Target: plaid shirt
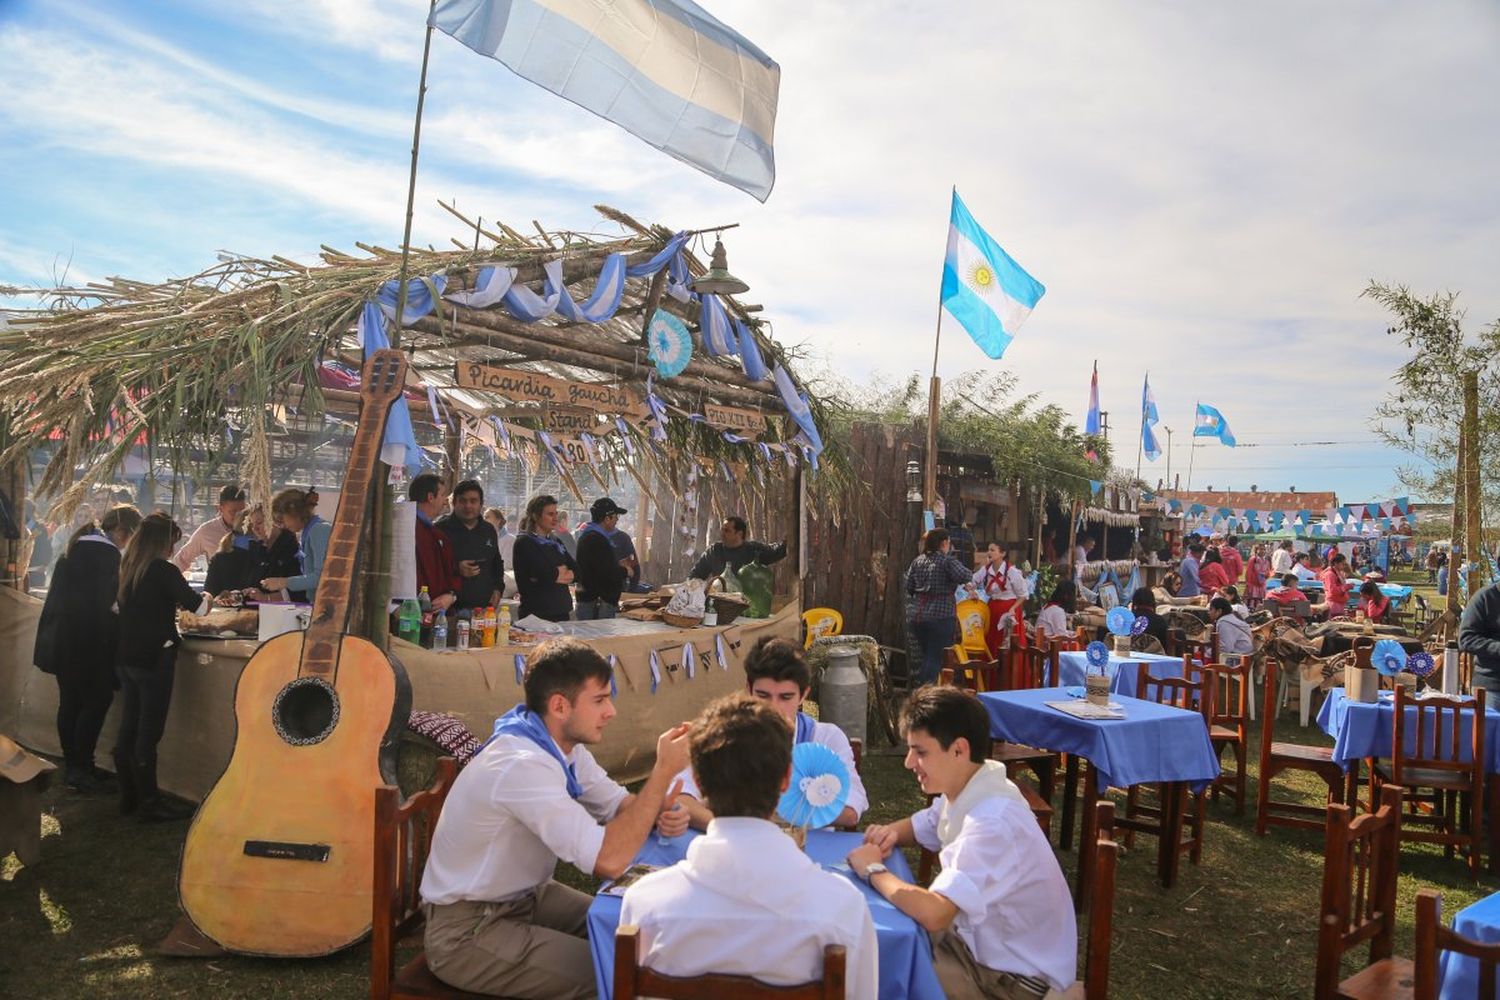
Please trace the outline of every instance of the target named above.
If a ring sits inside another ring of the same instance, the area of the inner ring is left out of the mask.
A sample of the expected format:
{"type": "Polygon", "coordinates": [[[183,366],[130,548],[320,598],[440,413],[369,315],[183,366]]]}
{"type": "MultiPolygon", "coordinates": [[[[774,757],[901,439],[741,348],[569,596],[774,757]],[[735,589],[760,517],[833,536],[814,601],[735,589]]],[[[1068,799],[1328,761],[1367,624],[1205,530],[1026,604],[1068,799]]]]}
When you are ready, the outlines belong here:
{"type": "Polygon", "coordinates": [[[950,554],[936,553],[924,553],[916,558],[908,567],[906,589],[909,599],[909,615],[912,621],[933,621],[956,618],[955,590],[958,584],[972,582],[972,573],[959,560],[950,554]]]}

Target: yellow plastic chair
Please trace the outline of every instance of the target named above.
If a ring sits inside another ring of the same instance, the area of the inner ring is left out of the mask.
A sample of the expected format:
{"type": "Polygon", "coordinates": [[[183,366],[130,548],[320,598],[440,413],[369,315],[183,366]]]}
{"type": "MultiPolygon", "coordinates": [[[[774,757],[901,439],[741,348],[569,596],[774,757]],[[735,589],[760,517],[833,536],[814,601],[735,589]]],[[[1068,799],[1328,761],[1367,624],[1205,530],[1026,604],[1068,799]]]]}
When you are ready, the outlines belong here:
{"type": "Polygon", "coordinates": [[[840,635],[843,629],[843,619],[840,612],[832,608],[820,607],[804,611],[801,616],[806,629],[804,648],[810,648],[814,640],[821,637],[840,635]]]}
{"type": "Polygon", "coordinates": [[[960,645],[964,652],[983,660],[989,660],[989,650],[986,639],[990,621],[990,609],[986,602],[976,599],[967,599],[957,604],[956,610],[961,632],[960,645]]]}

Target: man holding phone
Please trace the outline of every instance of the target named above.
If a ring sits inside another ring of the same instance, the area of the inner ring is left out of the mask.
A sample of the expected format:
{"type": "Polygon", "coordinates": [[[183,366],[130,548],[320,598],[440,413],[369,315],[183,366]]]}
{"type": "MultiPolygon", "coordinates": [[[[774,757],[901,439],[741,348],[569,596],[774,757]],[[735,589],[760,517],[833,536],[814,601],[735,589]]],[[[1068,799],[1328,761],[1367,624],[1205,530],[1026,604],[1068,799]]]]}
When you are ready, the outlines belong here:
{"type": "Polygon", "coordinates": [[[452,512],[435,522],[451,539],[461,579],[457,604],[458,608],[481,608],[498,604],[504,594],[504,564],[499,552],[499,541],[494,527],[482,517],[484,502],[482,487],[475,479],[459,482],[454,488],[451,497],[452,512]]]}

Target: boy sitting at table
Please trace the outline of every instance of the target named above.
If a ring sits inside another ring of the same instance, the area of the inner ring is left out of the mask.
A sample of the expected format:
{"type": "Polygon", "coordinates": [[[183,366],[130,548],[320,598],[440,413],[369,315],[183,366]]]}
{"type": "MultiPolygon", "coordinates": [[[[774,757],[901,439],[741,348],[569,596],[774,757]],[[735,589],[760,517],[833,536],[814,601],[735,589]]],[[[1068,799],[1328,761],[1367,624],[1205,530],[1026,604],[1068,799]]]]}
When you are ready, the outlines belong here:
{"type": "Polygon", "coordinates": [[[845,946],[848,998],[876,998],[878,991],[878,946],[865,895],[845,877],[823,869],[770,819],[791,778],[791,748],[782,716],[760,700],[739,693],[718,699],[696,720],[690,745],[691,769],[714,817],[705,834],[693,840],[680,864],[646,875],[624,892],[620,922],[639,927],[643,965],[665,975],[692,976],[714,973],[750,976],[772,985],[792,985],[821,980],[825,945],[845,946]]]}
{"type": "MultiPolygon", "coordinates": [[[[851,745],[847,737],[836,725],[817,721],[800,710],[810,690],[810,673],[801,646],[784,638],[764,637],[753,646],[745,660],[748,692],[774,709],[793,730],[793,743],[814,742],[827,746],[844,762],[850,778],[850,788],[846,805],[834,822],[836,826],[853,828],[868,805],[867,794],[854,764],[851,745]]],[[[703,831],[714,817],[689,770],[678,775],[683,787],[677,802],[681,810],[662,816],[661,833],[666,836],[680,835],[689,826],[703,831]]]]}
{"type": "Polygon", "coordinates": [[[1016,786],[1008,778],[1003,764],[989,759],[991,744],[989,717],[978,699],[952,686],[927,686],[916,690],[901,713],[908,749],[905,766],[916,774],[922,792],[938,795],[930,807],[894,824],[869,826],[864,843],[847,857],[851,868],[894,905],[933,934],[933,961],[946,997],[1030,1000],[1068,989],[1076,977],[1077,929],[1070,892],[1050,845],[1016,786]],[[894,876],[879,862],[897,848],[914,844],[939,852],[942,869],[926,890],[894,876]]]}
{"type": "Polygon", "coordinates": [[[552,880],[558,858],[605,879],[619,876],[637,856],[671,792],[672,777],[686,763],[690,724],[681,724],[658,737],[655,766],[640,791],[632,795],[609,777],[588,751],[614,716],[610,665],[595,650],[572,638],[545,642],[533,655],[524,683],[525,701],[497,720],[493,736],[457,777],[440,814],[420,887],[426,914],[425,951],[430,970],[445,983],[467,991],[531,1000],[596,997],[596,985],[585,927],[591,897],[552,880]]]}
{"type": "Polygon", "coordinates": [[[1283,605],[1290,605],[1300,601],[1308,600],[1307,595],[1299,589],[1299,577],[1295,574],[1289,573],[1281,576],[1281,587],[1267,592],[1267,600],[1273,601],[1283,605]]]}

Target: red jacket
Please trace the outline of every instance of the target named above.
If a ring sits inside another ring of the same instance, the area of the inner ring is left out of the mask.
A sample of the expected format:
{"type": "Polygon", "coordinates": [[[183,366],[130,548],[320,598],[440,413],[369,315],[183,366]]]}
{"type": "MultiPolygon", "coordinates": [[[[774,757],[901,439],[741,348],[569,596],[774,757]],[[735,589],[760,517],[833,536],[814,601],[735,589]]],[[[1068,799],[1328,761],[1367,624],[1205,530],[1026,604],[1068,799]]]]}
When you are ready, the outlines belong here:
{"type": "Polygon", "coordinates": [[[1204,562],[1200,568],[1200,586],[1203,593],[1212,596],[1219,590],[1230,585],[1230,579],[1222,564],[1204,562]]]}
{"type": "Polygon", "coordinates": [[[1226,543],[1218,549],[1230,584],[1237,584],[1243,571],[1244,561],[1238,550],[1226,543]]]}
{"type": "Polygon", "coordinates": [[[1323,583],[1325,596],[1330,608],[1329,612],[1330,616],[1338,615],[1344,613],[1350,594],[1353,589],[1349,582],[1340,576],[1332,567],[1323,570],[1320,575],[1323,583]]]}
{"type": "Polygon", "coordinates": [[[450,593],[457,594],[461,585],[461,580],[453,553],[452,541],[444,531],[427,522],[419,515],[416,520],[416,535],[417,584],[419,589],[426,585],[430,597],[435,599],[442,595],[450,593]]]}

